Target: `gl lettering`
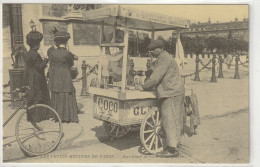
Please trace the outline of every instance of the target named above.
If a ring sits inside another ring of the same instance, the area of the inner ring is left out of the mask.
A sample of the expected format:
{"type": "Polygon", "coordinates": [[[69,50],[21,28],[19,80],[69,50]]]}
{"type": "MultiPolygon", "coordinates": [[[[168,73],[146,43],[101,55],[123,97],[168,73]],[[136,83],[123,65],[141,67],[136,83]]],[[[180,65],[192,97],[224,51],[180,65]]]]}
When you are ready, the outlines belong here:
{"type": "Polygon", "coordinates": [[[147,109],[143,107],[135,107],[134,110],[134,115],[145,115],[148,110],[149,112],[149,108],[148,107],[146,112],[145,110],[147,109]]]}

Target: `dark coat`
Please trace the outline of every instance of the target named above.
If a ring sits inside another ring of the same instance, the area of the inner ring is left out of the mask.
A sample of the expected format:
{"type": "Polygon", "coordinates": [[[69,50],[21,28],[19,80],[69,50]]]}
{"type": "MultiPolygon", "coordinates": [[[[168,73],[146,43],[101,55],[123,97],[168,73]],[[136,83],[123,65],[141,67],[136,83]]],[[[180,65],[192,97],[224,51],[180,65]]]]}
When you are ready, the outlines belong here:
{"type": "Polygon", "coordinates": [[[50,61],[49,78],[49,90],[53,92],[74,92],[75,90],[73,85],[70,70],[70,66],[71,68],[74,64],[74,55],[69,51],[65,48],[62,47],[56,48],[51,47],[48,51],[47,53],[50,61]]]}
{"type": "Polygon", "coordinates": [[[33,102],[34,104],[39,103],[48,104],[50,99],[49,92],[47,88],[47,82],[44,71],[48,62],[48,61],[43,60],[37,51],[38,50],[30,49],[26,54],[26,67],[24,77],[24,85],[29,86],[30,88],[30,90],[28,92],[28,100],[31,101],[35,101],[33,102]]]}

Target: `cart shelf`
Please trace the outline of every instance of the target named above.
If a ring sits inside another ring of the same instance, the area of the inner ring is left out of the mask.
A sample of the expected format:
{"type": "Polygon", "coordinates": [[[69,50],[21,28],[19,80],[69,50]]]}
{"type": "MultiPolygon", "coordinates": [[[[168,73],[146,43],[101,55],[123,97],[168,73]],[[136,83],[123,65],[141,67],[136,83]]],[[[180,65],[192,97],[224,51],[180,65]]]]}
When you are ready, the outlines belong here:
{"type": "Polygon", "coordinates": [[[110,88],[112,89],[104,89],[93,87],[89,87],[88,93],[94,94],[96,95],[103,96],[119,100],[124,101],[130,100],[147,99],[156,99],[156,93],[152,91],[147,91],[131,90],[127,90],[123,92],[121,90],[117,90],[110,88]]]}
{"type": "Polygon", "coordinates": [[[103,43],[99,45],[102,47],[125,47],[124,43],[103,43]]]}

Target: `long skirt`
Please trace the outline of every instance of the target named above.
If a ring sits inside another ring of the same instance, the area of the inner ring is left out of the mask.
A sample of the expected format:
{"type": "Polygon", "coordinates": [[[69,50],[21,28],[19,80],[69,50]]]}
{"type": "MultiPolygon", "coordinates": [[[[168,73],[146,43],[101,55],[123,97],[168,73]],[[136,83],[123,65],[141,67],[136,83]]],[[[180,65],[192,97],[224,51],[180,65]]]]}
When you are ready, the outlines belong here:
{"type": "Polygon", "coordinates": [[[173,97],[162,99],[161,100],[161,104],[162,120],[162,124],[166,134],[166,142],[167,146],[173,147],[177,147],[177,146],[180,142],[182,134],[183,128],[183,124],[185,111],[184,106],[184,95],[181,95],[173,97]]]}
{"type": "MultiPolygon", "coordinates": [[[[47,119],[52,118],[54,117],[50,111],[49,113],[49,110],[42,107],[36,107],[38,108],[33,108],[28,111],[27,114],[27,119],[28,121],[39,122],[45,120],[49,120],[47,119]]],[[[28,100],[28,107],[33,106],[35,104],[44,104],[49,105],[49,102],[50,100],[48,95],[47,100],[41,101],[35,100],[37,101],[33,100],[28,100]]]]}
{"type": "Polygon", "coordinates": [[[73,122],[79,122],[78,115],[78,109],[76,99],[75,92],[51,92],[51,107],[55,110],[56,110],[60,117],[62,122],[68,122],[66,123],[73,122]]]}

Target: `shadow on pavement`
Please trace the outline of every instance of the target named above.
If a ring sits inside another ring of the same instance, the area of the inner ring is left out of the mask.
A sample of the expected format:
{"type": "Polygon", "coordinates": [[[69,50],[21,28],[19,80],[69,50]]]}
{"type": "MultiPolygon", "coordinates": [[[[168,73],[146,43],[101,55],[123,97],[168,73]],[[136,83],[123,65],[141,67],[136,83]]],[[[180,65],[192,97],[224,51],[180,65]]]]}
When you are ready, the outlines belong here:
{"type": "Polygon", "coordinates": [[[111,138],[110,136],[104,137],[99,137],[98,132],[98,130],[99,132],[101,127],[103,132],[103,126],[98,126],[100,127],[93,128],[92,130],[97,132],[96,135],[96,136],[101,143],[108,145],[112,147],[121,151],[124,150],[129,149],[138,146],[142,145],[141,144],[141,143],[139,135],[139,130],[132,130],[126,134],[126,136],[116,139],[111,138]]]}

